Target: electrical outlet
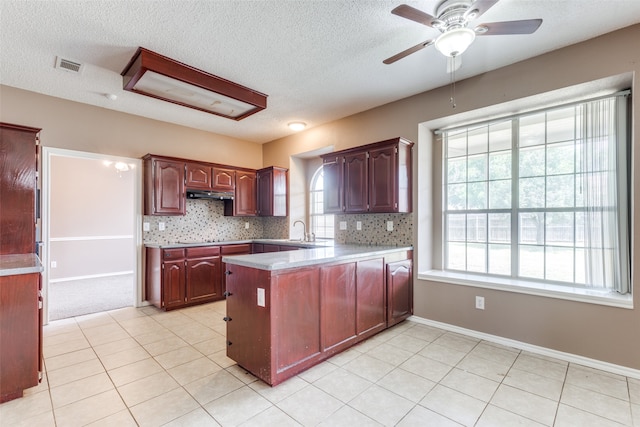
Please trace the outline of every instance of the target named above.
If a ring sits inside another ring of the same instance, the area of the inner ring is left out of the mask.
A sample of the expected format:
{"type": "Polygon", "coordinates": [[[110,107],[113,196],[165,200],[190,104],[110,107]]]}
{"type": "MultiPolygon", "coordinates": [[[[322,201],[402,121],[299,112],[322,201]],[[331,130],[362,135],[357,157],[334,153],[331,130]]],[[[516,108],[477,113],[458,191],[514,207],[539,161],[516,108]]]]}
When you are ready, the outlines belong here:
{"type": "Polygon", "coordinates": [[[478,296],[476,296],[475,299],[475,308],[477,309],[484,310],[485,308],[485,301],[484,297],[478,296]]]}
{"type": "Polygon", "coordinates": [[[362,230],[362,223],[361,221],[357,221],[356,224],[356,229],[358,230],[362,230]]]}
{"type": "Polygon", "coordinates": [[[57,261],[51,261],[51,268],[57,268],[57,261]]]}
{"type": "Polygon", "coordinates": [[[143,231],[148,231],[146,232],[150,231],[150,223],[148,222],[144,222],[143,225],[143,231]]]}
{"type": "Polygon", "coordinates": [[[249,222],[245,222],[245,229],[249,229],[250,225],[249,222]]]}
{"type": "Polygon", "coordinates": [[[340,221],[339,224],[339,229],[342,230],[347,230],[347,222],[345,221],[340,221]]]}
{"type": "Polygon", "coordinates": [[[386,227],[387,231],[393,231],[393,221],[387,221],[386,223],[386,227]]]}
{"type": "Polygon", "coordinates": [[[163,222],[159,222],[158,225],[158,230],[160,231],[164,231],[165,229],[165,223],[163,222]]]}

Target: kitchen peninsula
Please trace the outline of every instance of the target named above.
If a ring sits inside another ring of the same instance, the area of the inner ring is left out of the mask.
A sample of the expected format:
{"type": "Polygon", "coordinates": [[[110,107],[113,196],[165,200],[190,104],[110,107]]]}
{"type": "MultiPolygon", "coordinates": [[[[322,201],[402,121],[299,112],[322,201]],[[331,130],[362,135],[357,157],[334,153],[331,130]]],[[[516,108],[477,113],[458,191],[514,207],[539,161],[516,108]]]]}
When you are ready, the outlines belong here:
{"type": "Polygon", "coordinates": [[[275,385],[409,317],[413,310],[412,279],[412,247],[337,245],[303,250],[222,257],[226,264],[227,310],[227,355],[242,367],[270,385],[275,385]]]}

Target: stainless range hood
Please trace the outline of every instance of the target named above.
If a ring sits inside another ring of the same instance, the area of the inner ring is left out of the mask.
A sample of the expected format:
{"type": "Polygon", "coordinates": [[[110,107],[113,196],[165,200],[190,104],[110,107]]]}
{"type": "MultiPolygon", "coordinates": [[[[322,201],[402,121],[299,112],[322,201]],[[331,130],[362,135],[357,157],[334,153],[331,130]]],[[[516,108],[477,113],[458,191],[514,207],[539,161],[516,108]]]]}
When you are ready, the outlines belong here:
{"type": "Polygon", "coordinates": [[[234,200],[234,192],[220,192],[216,191],[196,190],[190,190],[188,189],[186,194],[188,199],[201,199],[224,200],[234,200]]]}

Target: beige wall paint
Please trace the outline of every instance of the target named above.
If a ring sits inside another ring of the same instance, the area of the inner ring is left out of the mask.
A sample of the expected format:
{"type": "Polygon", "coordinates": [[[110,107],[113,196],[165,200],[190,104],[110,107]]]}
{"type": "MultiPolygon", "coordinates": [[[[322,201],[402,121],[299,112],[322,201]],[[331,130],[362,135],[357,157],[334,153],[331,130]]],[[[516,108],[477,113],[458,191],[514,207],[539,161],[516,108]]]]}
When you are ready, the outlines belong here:
{"type": "MultiPolygon", "coordinates": [[[[264,147],[263,156],[265,164],[286,164],[290,155],[330,146],[338,150],[399,136],[407,138],[417,143],[414,152],[414,195],[418,201],[414,206],[414,244],[418,258],[425,254],[430,258],[418,268],[428,268],[429,261],[438,259],[439,245],[428,245],[437,241],[439,208],[439,156],[436,143],[432,146],[429,136],[418,139],[418,135],[441,126],[490,118],[492,115],[514,113],[541,103],[569,101],[572,97],[588,95],[599,86],[592,84],[587,93],[578,85],[623,74],[632,82],[633,89],[637,89],[640,69],[640,50],[636,47],[640,36],[640,24],[472,78],[457,83],[457,108],[453,111],[449,103],[450,87],[444,87],[408,98],[268,143],[264,147]],[[432,159],[435,171],[418,170],[418,159],[432,159]],[[433,229],[418,226],[418,219],[424,223],[434,223],[433,229]],[[575,87],[569,91],[551,93],[567,87],[575,87]],[[418,177],[428,183],[418,182],[418,177]]],[[[415,280],[415,314],[424,318],[640,370],[640,288],[634,292],[634,309],[625,309],[466,286],[415,280]],[[476,294],[486,297],[486,311],[475,310],[473,303],[476,294]]],[[[632,231],[633,284],[640,283],[640,211],[637,207],[640,202],[640,160],[639,139],[635,124],[640,123],[640,103],[636,94],[632,102],[633,117],[632,142],[633,195],[632,220],[635,225],[632,231]]]]}
{"type": "Polygon", "coordinates": [[[139,158],[148,153],[219,163],[234,166],[258,169],[263,166],[261,145],[225,136],[101,108],[78,103],[6,86],[0,86],[0,121],[41,128],[41,141],[44,146],[134,158],[139,158]]]}

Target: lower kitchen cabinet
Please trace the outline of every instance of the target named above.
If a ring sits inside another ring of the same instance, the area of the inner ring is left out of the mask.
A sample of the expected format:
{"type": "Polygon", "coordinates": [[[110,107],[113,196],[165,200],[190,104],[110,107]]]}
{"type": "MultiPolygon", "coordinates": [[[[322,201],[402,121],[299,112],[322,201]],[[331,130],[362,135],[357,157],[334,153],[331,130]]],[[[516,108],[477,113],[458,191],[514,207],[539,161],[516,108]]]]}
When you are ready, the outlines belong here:
{"type": "Polygon", "coordinates": [[[146,299],[158,308],[169,310],[212,301],[223,298],[220,247],[216,246],[205,246],[203,247],[166,249],[151,247],[146,247],[146,299]]]}
{"type": "Polygon", "coordinates": [[[22,391],[37,385],[40,380],[42,345],[42,311],[40,307],[41,299],[40,293],[41,277],[40,273],[0,276],[0,403],[24,396],[22,391]]]}
{"type": "Polygon", "coordinates": [[[388,326],[392,326],[404,320],[413,314],[413,286],[412,259],[399,261],[386,264],[387,300],[387,322],[388,326]]]}

